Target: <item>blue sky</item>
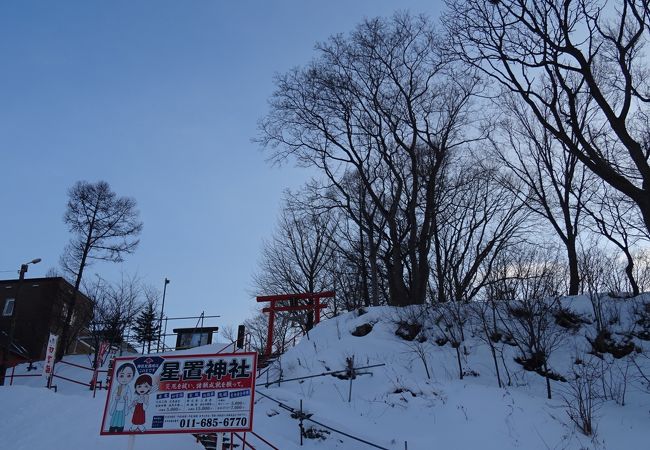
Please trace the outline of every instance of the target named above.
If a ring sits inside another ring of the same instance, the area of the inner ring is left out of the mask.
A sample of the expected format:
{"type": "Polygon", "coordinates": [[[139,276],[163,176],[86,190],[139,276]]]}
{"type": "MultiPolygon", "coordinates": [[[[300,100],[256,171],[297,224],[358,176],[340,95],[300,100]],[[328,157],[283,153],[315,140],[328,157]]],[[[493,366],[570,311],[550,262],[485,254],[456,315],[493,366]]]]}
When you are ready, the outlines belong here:
{"type": "MultiPolygon", "coordinates": [[[[140,248],[121,265],[95,264],[87,276],[96,272],[111,280],[121,272],[136,273],[145,281],[161,289],[165,277],[170,278],[165,309],[169,316],[215,314],[223,316],[212,325],[235,325],[248,317],[255,306],[250,278],[257,265],[263,238],[272,235],[285,187],[296,188],[310,176],[304,169],[271,167],[256,144],[251,142],[273,89],[272,76],[310,61],[314,44],[336,33],[349,31],[365,17],[388,16],[397,8],[435,16],[441,2],[369,0],[359,1],[87,1],[37,1],[0,2],[0,195],[3,201],[0,223],[0,271],[17,270],[21,263],[39,257],[44,261],[30,268],[28,277],[44,276],[49,268],[58,266],[58,259],[69,235],[62,221],[68,189],[77,180],[106,180],[118,194],[136,198],[144,224],[140,248]]],[[[0,278],[10,278],[15,274],[2,272],[0,278]]]]}

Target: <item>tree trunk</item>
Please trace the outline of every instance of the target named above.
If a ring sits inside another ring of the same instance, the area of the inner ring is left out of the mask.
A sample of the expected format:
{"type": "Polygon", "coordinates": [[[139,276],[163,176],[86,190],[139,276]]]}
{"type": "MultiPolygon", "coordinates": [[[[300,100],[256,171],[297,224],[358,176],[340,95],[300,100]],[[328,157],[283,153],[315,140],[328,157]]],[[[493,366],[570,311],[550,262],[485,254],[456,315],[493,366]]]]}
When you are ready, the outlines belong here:
{"type": "Polygon", "coordinates": [[[580,291],[580,278],[578,261],[578,257],[576,247],[576,241],[574,236],[569,236],[566,242],[569,270],[569,288],[568,295],[578,295],[580,291]]]}
{"type": "Polygon", "coordinates": [[[366,256],[365,241],[364,236],[363,227],[361,223],[359,223],[359,257],[357,258],[358,264],[358,271],[361,283],[361,295],[363,299],[364,306],[369,307],[371,304],[370,296],[368,286],[368,277],[366,260],[366,256]]]}
{"type": "Polygon", "coordinates": [[[498,363],[497,355],[496,354],[496,350],[490,336],[486,336],[489,344],[493,360],[495,367],[498,384],[499,388],[503,387],[502,380],[501,382],[500,375],[500,371],[498,363]]]}
{"type": "Polygon", "coordinates": [[[93,215],[84,247],[80,264],[75,283],[72,301],[68,308],[62,330],[60,342],[56,354],[56,360],[60,360],[65,354],[69,345],[69,341],[71,336],[70,331],[71,321],[74,310],[76,306],[76,298],[79,292],[79,290],[88,255],[91,249],[92,236],[95,229],[95,222],[97,211],[99,205],[95,205],[93,215]]]}
{"type": "Polygon", "coordinates": [[[650,235],[650,180],[646,180],[644,183],[644,188],[645,194],[642,200],[636,200],[636,204],[638,205],[642,215],[646,228],[650,235]]]}
{"type": "MultiPolygon", "coordinates": [[[[547,396],[548,399],[552,399],[551,390],[550,378],[546,375],[545,378],[546,380],[547,396]]],[[[548,373],[548,368],[547,364],[544,364],[544,370],[547,375],[548,373]]]]}
{"type": "Polygon", "coordinates": [[[623,250],[626,257],[627,263],[625,270],[627,276],[631,287],[633,296],[637,296],[641,293],[638,285],[635,279],[633,271],[634,269],[634,262],[632,256],[627,248],[623,250]]]}
{"type": "Polygon", "coordinates": [[[374,233],[368,233],[369,243],[369,253],[370,275],[370,292],[371,298],[370,298],[372,306],[378,306],[380,302],[379,301],[379,274],[377,262],[378,256],[377,245],[374,240],[374,233]]]}
{"type": "Polygon", "coordinates": [[[461,381],[464,377],[464,376],[461,359],[460,350],[460,346],[459,344],[455,346],[455,347],[457,358],[458,365],[459,369],[459,374],[461,381]]]}

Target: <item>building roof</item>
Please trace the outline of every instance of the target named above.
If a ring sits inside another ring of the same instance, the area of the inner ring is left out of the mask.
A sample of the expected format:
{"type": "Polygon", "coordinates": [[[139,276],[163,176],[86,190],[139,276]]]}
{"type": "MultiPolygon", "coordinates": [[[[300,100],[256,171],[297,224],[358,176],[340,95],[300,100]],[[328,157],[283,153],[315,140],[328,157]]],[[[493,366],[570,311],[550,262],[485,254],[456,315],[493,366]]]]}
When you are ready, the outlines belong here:
{"type": "MultiPolygon", "coordinates": [[[[39,278],[26,278],[22,280],[23,285],[29,285],[34,286],[42,283],[45,284],[52,284],[56,283],[60,284],[65,293],[73,294],[75,290],[74,286],[63,277],[41,277],[39,278]]],[[[17,278],[13,279],[0,280],[0,285],[11,285],[18,284],[21,280],[17,278]]],[[[79,297],[92,303],[92,300],[80,291],[78,294],[79,297]]]]}
{"type": "Polygon", "coordinates": [[[219,327],[189,327],[187,328],[177,328],[173,329],[174,334],[175,333],[184,333],[193,332],[197,333],[214,332],[218,331],[219,327]]]}

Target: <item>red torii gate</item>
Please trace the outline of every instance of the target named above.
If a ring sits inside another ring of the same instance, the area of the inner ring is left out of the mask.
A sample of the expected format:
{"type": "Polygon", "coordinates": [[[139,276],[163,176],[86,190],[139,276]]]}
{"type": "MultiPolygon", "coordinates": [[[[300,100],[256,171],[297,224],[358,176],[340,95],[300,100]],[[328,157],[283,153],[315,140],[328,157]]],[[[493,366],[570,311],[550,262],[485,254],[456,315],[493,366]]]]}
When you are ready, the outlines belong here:
{"type": "Polygon", "coordinates": [[[310,311],[314,312],[314,325],[319,323],[322,309],[328,305],[319,301],[323,298],[330,298],[335,296],[335,291],[324,291],[326,292],[275,295],[267,296],[259,296],[256,298],[257,302],[270,302],[270,306],[262,309],[262,312],[269,313],[267,344],[265,351],[266,358],[272,354],[273,338],[273,329],[276,312],[293,311],[310,311]],[[293,300],[307,300],[307,304],[284,306],[278,306],[278,302],[288,301],[293,300]]]}

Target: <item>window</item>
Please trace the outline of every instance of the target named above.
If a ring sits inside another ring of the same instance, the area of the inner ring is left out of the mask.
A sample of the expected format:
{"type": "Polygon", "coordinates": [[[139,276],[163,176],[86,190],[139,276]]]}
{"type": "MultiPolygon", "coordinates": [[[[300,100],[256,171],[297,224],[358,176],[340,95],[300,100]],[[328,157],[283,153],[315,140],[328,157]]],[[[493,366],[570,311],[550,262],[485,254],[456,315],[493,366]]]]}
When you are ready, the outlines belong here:
{"type": "Polygon", "coordinates": [[[2,314],[3,317],[8,317],[12,316],[14,312],[15,300],[14,298],[7,298],[4,303],[2,314]]]}
{"type": "Polygon", "coordinates": [[[181,334],[180,343],[180,348],[191,348],[199,346],[206,345],[208,342],[209,333],[191,332],[181,334]]]}

